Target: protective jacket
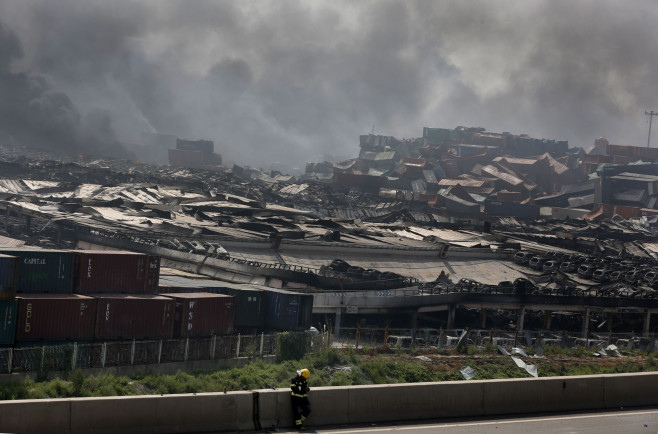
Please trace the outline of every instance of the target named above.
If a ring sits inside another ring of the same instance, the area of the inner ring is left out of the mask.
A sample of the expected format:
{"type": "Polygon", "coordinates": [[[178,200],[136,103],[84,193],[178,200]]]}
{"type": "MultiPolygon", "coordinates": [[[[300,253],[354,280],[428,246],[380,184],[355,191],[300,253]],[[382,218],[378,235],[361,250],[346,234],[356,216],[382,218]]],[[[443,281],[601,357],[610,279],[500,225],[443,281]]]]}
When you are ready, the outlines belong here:
{"type": "Polygon", "coordinates": [[[290,387],[292,391],[291,396],[299,398],[307,398],[309,389],[307,381],[303,376],[299,375],[292,379],[290,387]]]}

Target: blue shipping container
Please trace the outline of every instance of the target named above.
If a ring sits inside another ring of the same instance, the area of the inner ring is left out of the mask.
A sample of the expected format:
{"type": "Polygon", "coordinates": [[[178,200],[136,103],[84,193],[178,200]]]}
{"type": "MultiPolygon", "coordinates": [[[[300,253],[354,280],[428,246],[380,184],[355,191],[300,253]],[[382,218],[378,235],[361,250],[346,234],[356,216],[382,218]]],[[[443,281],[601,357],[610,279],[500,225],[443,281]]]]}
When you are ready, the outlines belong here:
{"type": "Polygon", "coordinates": [[[266,295],[265,326],[272,329],[281,330],[297,330],[299,322],[300,298],[300,294],[283,291],[269,289],[265,291],[266,295]]]}

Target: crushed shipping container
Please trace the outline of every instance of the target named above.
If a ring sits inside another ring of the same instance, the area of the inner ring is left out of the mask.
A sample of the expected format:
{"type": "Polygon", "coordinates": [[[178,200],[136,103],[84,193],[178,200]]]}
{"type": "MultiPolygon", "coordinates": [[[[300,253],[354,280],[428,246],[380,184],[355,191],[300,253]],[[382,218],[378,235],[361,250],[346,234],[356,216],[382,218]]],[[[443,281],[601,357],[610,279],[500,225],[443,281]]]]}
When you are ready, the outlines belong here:
{"type": "Polygon", "coordinates": [[[93,339],[96,301],[90,297],[74,294],[22,294],[17,296],[18,306],[18,317],[16,331],[16,342],[41,341],[61,341],[68,340],[72,341],[89,340],[93,339]]]}
{"type": "Polygon", "coordinates": [[[234,297],[226,295],[203,292],[195,293],[166,293],[161,295],[175,300],[174,327],[174,337],[190,337],[232,334],[234,322],[234,297]]]}

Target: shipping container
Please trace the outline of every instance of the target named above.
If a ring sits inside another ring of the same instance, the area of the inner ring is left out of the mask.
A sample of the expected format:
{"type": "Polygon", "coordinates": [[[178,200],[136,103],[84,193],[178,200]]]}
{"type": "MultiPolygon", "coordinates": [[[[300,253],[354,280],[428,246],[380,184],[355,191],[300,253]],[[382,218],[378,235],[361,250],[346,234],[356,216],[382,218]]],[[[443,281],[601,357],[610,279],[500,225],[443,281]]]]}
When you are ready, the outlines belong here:
{"type": "Polygon", "coordinates": [[[265,319],[265,327],[276,330],[297,330],[299,325],[300,298],[300,294],[281,290],[269,289],[264,291],[266,300],[265,319]]]}
{"type": "Polygon", "coordinates": [[[209,140],[194,140],[176,139],[176,149],[180,150],[195,151],[199,151],[205,153],[214,153],[214,142],[209,140]]]}
{"type": "Polygon", "coordinates": [[[166,293],[161,295],[175,300],[174,323],[174,337],[192,337],[218,335],[226,335],[232,333],[234,325],[234,297],[226,295],[203,292],[195,293],[166,293]]]}
{"type": "Polygon", "coordinates": [[[68,294],[72,293],[73,271],[73,254],[69,251],[65,251],[26,247],[22,248],[0,248],[0,254],[18,257],[17,264],[16,293],[49,293],[68,294]]]}
{"type": "Polygon", "coordinates": [[[97,309],[95,329],[95,339],[167,339],[172,338],[173,334],[175,301],[171,298],[155,295],[146,294],[138,295],[112,294],[95,295],[97,302],[97,309]]]}
{"type": "Polygon", "coordinates": [[[18,265],[18,258],[15,256],[0,254],[0,300],[13,300],[16,294],[18,265]]]}
{"type": "Polygon", "coordinates": [[[308,330],[312,323],[313,294],[300,294],[300,300],[299,319],[298,328],[301,330],[308,330]]]}
{"type": "Polygon", "coordinates": [[[145,293],[147,285],[147,267],[148,257],[144,254],[120,251],[97,251],[93,250],[83,251],[74,251],[75,262],[74,273],[74,292],[90,294],[94,293],[145,293]]]}
{"type": "Polygon", "coordinates": [[[15,339],[17,319],[17,300],[2,300],[0,303],[0,345],[12,345],[15,339]]]}
{"type": "Polygon", "coordinates": [[[235,327],[241,330],[256,328],[263,328],[265,321],[265,313],[266,299],[264,290],[256,289],[247,289],[228,287],[223,287],[218,289],[219,293],[230,295],[235,297],[235,327]]]}
{"type": "Polygon", "coordinates": [[[146,293],[151,294],[155,294],[158,292],[159,282],[160,267],[161,261],[159,256],[148,255],[147,260],[145,290],[146,293]]]}
{"type": "Polygon", "coordinates": [[[17,296],[18,306],[16,333],[16,342],[45,341],[85,341],[93,339],[94,324],[96,309],[96,301],[91,297],[74,294],[21,294],[17,296]]]}

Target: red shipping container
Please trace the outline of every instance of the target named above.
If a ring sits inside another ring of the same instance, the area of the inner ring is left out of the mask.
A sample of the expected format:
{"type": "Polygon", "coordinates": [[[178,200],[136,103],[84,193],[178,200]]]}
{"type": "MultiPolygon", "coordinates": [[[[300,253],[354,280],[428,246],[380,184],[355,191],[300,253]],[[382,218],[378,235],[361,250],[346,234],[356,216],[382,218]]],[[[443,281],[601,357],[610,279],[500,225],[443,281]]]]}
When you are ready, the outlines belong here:
{"type": "Polygon", "coordinates": [[[36,341],[47,340],[53,341],[68,340],[92,340],[93,336],[96,307],[96,300],[91,297],[73,294],[23,294],[17,297],[18,303],[16,342],[36,341]]]}
{"type": "Polygon", "coordinates": [[[199,293],[169,293],[160,295],[173,298],[175,302],[174,337],[189,337],[219,335],[224,335],[232,333],[234,324],[234,297],[226,295],[201,292],[199,293]]]}
{"type": "Polygon", "coordinates": [[[154,256],[148,255],[146,271],[146,279],[145,286],[146,284],[145,292],[149,294],[155,294],[158,292],[159,284],[159,279],[160,265],[161,261],[159,256],[154,256]]]}
{"type": "Polygon", "coordinates": [[[90,251],[74,251],[74,257],[75,268],[74,273],[74,293],[146,293],[148,256],[144,254],[121,251],[90,251]]]}
{"type": "Polygon", "coordinates": [[[145,295],[104,294],[96,296],[97,302],[97,311],[95,333],[96,339],[168,339],[173,336],[174,312],[175,303],[173,299],[155,295],[145,295]]]}

